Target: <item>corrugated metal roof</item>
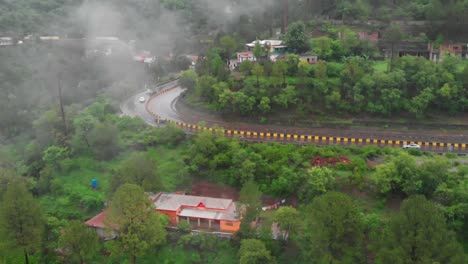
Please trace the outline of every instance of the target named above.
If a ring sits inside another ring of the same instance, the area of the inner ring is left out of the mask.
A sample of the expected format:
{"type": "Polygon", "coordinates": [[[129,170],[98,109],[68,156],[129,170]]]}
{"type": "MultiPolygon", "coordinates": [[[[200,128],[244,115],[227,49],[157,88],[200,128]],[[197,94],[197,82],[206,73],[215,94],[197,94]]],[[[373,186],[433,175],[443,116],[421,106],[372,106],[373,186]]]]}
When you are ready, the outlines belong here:
{"type": "Polygon", "coordinates": [[[195,207],[201,203],[208,209],[212,209],[225,210],[234,202],[230,199],[215,198],[186,195],[177,194],[171,193],[161,193],[156,195],[153,201],[156,209],[163,210],[174,211],[178,210],[182,206],[195,207]]]}
{"type": "Polygon", "coordinates": [[[202,209],[190,208],[183,208],[178,215],[178,216],[182,217],[199,218],[217,220],[233,221],[237,221],[239,220],[235,211],[226,211],[226,212],[211,210],[202,209]]]}

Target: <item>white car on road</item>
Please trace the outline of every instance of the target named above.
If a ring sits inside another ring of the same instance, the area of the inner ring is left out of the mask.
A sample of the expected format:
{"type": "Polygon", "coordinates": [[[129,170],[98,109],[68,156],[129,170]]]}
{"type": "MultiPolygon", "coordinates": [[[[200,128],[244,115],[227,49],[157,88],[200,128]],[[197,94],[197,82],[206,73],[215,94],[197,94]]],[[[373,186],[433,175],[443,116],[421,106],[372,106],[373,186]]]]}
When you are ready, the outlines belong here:
{"type": "Polygon", "coordinates": [[[421,146],[417,144],[405,144],[407,145],[403,145],[403,149],[421,149],[421,146]]]}
{"type": "Polygon", "coordinates": [[[144,96],[143,96],[139,98],[139,102],[142,103],[146,101],[144,100],[146,100],[144,96]]]}

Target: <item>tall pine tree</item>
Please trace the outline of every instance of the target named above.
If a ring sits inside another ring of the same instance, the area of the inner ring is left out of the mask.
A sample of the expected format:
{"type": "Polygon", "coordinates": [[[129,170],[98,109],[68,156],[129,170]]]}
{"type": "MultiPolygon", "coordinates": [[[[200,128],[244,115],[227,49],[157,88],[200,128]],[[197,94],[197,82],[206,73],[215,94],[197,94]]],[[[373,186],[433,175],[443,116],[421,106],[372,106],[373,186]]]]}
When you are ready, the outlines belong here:
{"type": "Polygon", "coordinates": [[[12,248],[20,248],[23,250],[26,264],[29,264],[29,254],[40,248],[41,238],[44,226],[44,222],[39,205],[32,195],[23,184],[17,182],[13,182],[9,184],[4,195],[0,213],[0,226],[3,237],[6,237],[5,242],[12,248]]]}

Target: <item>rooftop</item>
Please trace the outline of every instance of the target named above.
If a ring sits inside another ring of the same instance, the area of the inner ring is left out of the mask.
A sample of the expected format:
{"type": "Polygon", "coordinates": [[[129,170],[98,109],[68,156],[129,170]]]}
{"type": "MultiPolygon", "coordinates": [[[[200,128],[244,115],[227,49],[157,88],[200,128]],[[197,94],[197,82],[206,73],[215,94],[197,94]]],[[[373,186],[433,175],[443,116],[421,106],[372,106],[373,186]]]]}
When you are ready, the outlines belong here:
{"type": "Polygon", "coordinates": [[[103,211],[89,220],[85,223],[87,226],[99,228],[105,228],[105,226],[104,222],[107,216],[107,210],[105,210],[103,211]]]}
{"type": "Polygon", "coordinates": [[[181,206],[190,207],[198,207],[202,204],[204,208],[209,209],[227,210],[233,202],[231,199],[227,199],[206,197],[186,195],[181,194],[169,193],[159,193],[151,197],[156,208],[156,209],[160,210],[177,211],[181,206]]]}
{"type": "Polygon", "coordinates": [[[172,211],[180,211],[176,214],[181,217],[185,217],[229,221],[239,221],[238,214],[236,210],[236,206],[231,199],[216,198],[170,193],[158,193],[157,195],[150,195],[157,210],[172,211]]]}
{"type": "Polygon", "coordinates": [[[259,42],[260,45],[263,46],[267,44],[267,45],[272,46],[281,46],[283,43],[283,41],[279,40],[256,40],[251,43],[245,44],[250,47],[255,47],[256,42],[259,42]]]}
{"type": "Polygon", "coordinates": [[[199,218],[216,220],[237,221],[239,220],[235,211],[235,207],[233,207],[232,210],[229,210],[225,212],[213,210],[200,209],[196,208],[186,208],[182,209],[178,215],[182,217],[199,218]]]}

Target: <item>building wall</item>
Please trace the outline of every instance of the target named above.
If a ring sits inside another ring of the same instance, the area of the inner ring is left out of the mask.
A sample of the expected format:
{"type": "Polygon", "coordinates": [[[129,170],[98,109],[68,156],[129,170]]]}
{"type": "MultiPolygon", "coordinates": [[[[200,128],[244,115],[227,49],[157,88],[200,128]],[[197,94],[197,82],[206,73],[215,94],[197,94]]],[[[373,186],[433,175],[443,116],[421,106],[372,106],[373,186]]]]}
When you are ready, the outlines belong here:
{"type": "Polygon", "coordinates": [[[239,230],[240,226],[240,221],[220,221],[220,231],[231,232],[235,232],[239,230]]]}
{"type": "Polygon", "coordinates": [[[446,52],[450,52],[448,53],[454,54],[461,55],[463,47],[463,45],[459,44],[442,44],[440,47],[440,51],[441,53],[446,52]]]}
{"type": "Polygon", "coordinates": [[[170,223],[173,224],[177,224],[176,218],[177,214],[177,212],[175,211],[160,210],[156,209],[157,212],[167,215],[170,219],[170,223]]]}
{"type": "Polygon", "coordinates": [[[105,230],[105,229],[97,227],[89,227],[95,231],[100,239],[107,240],[115,239],[118,236],[116,232],[114,231],[105,230]]]}

